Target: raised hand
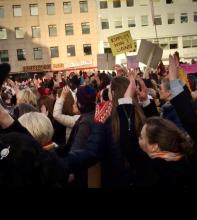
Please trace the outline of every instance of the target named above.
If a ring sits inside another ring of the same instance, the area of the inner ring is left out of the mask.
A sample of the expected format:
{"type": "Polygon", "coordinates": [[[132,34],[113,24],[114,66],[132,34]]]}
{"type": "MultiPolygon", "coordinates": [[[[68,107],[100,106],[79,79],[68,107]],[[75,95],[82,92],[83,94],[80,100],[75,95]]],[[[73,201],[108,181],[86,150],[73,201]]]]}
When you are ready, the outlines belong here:
{"type": "Polygon", "coordinates": [[[134,72],[130,71],[129,75],[128,79],[129,78],[130,83],[124,95],[125,98],[129,97],[132,98],[135,96],[136,92],[136,85],[134,77],[134,72]]]}
{"type": "Polygon", "coordinates": [[[65,99],[67,96],[70,90],[68,86],[65,86],[62,91],[61,96],[61,98],[65,99]]]}
{"type": "Polygon", "coordinates": [[[178,59],[174,56],[170,55],[169,58],[169,80],[174,80],[178,79],[179,66],[178,59]]]}
{"type": "Polygon", "coordinates": [[[139,87],[137,88],[137,92],[138,98],[141,102],[146,101],[148,98],[148,89],[145,84],[143,80],[140,78],[137,79],[137,80],[139,87]]]}

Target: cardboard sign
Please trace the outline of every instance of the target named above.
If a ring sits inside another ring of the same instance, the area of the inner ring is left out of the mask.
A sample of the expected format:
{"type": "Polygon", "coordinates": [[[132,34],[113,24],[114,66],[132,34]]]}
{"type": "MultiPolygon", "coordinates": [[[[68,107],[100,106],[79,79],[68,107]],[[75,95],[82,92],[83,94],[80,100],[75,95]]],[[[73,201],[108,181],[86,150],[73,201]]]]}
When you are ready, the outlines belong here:
{"type": "Polygon", "coordinates": [[[131,36],[131,35],[130,31],[128,31],[115,35],[108,37],[108,39],[113,55],[115,56],[119,54],[122,54],[127,52],[131,52],[135,50],[135,45],[131,36]]]}
{"type": "Polygon", "coordinates": [[[115,57],[111,54],[97,54],[97,68],[100,70],[113,70],[115,65],[115,57]]]}
{"type": "Polygon", "coordinates": [[[127,64],[128,68],[131,68],[129,69],[133,68],[134,69],[139,68],[139,63],[138,56],[136,55],[134,56],[127,56],[127,64]]]}
{"type": "Polygon", "coordinates": [[[163,49],[158,46],[160,45],[154,44],[148,41],[143,39],[141,42],[140,47],[138,53],[138,58],[139,62],[141,62],[145,64],[149,67],[156,69],[162,57],[163,53],[163,49]]]}

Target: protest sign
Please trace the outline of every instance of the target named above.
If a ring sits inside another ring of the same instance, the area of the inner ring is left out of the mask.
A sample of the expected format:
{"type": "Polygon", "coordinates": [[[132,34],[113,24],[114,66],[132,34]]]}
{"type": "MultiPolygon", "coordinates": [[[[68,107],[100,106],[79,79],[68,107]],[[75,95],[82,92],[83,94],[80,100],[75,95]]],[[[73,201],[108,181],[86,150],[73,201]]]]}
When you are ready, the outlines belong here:
{"type": "Polygon", "coordinates": [[[135,50],[135,45],[133,39],[132,39],[130,31],[127,31],[116,35],[114,35],[108,38],[109,43],[113,54],[115,56],[119,54],[122,54],[127,52],[131,52],[135,50]]]}

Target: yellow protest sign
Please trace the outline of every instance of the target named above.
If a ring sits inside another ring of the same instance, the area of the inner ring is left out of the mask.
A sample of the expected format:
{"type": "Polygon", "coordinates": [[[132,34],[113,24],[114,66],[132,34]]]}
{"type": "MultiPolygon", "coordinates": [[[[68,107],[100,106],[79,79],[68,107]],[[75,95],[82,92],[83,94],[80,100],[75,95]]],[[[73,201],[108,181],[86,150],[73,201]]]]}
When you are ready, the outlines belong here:
{"type": "Polygon", "coordinates": [[[126,31],[119,34],[108,37],[108,39],[110,46],[112,50],[113,55],[116,56],[116,55],[128,52],[131,52],[135,50],[135,45],[130,33],[130,31],[126,31]]]}

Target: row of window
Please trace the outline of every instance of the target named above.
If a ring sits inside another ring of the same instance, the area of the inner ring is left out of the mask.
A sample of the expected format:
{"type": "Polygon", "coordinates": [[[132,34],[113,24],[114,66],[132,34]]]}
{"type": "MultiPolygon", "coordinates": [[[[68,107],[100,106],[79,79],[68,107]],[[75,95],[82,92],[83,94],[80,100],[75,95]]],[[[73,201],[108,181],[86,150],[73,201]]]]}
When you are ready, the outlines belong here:
{"type": "MultiPolygon", "coordinates": [[[[25,32],[23,27],[16,27],[15,30],[15,37],[18,39],[22,39],[24,38],[25,32]]],[[[32,31],[32,38],[40,38],[41,36],[41,31],[39,26],[33,26],[31,27],[32,31]]],[[[68,23],[70,24],[65,24],[65,35],[70,36],[70,35],[74,35],[74,28],[72,23],[68,23]]],[[[81,23],[82,34],[90,34],[90,23],[88,22],[85,22],[81,23]]],[[[49,25],[48,28],[49,36],[52,37],[57,36],[57,26],[55,25],[49,25]]],[[[0,40],[8,39],[7,32],[6,28],[0,28],[0,40]]]]}
{"type": "MultiPolygon", "coordinates": [[[[37,60],[43,59],[43,50],[40,46],[39,48],[33,48],[34,59],[37,60]]],[[[17,54],[17,57],[18,61],[22,61],[26,60],[26,53],[25,49],[18,49],[16,50],[17,54]]],[[[9,55],[8,50],[0,50],[0,61],[3,62],[9,62],[9,55]]],[[[67,56],[70,57],[76,56],[76,54],[75,45],[67,45],[67,56]]],[[[84,56],[91,55],[92,55],[92,48],[91,44],[84,44],[83,46],[83,50],[84,56]]],[[[55,46],[54,47],[50,47],[51,58],[54,58],[59,57],[59,47],[55,46]]]]}
{"type": "MultiPolygon", "coordinates": [[[[158,41],[159,39],[159,46],[163,49],[165,50],[176,49],[180,48],[180,46],[178,46],[178,37],[171,37],[167,38],[160,38],[157,40],[158,39],[149,39],[147,40],[153,43],[158,43],[158,41]]],[[[182,42],[183,46],[182,46],[184,49],[189,48],[196,48],[197,46],[197,36],[183,36],[182,38],[182,42]]],[[[109,48],[109,44],[108,42],[104,42],[104,53],[112,53],[111,48],[109,48]]],[[[136,47],[137,49],[137,46],[136,47]]]]}
{"type": "MultiPolygon", "coordinates": [[[[100,9],[107,9],[108,7],[108,5],[109,1],[107,0],[100,0],[100,9]]],[[[119,8],[123,5],[122,4],[120,4],[124,2],[120,0],[113,0],[113,8],[119,8]]],[[[149,5],[149,0],[138,0],[139,5],[141,6],[145,6],[149,5]]],[[[132,0],[126,0],[126,6],[129,7],[133,7],[135,3],[134,2],[136,1],[132,0]]],[[[166,4],[173,4],[174,2],[174,0],[166,0],[166,4]]],[[[160,3],[160,0],[153,0],[153,3],[160,3]]],[[[197,0],[192,0],[193,2],[197,2],[197,0]]],[[[188,2],[188,0],[187,1],[187,2],[185,0],[185,3],[189,3],[188,2]]]]}
{"type": "MultiPolygon", "coordinates": [[[[48,15],[55,15],[56,13],[55,3],[46,3],[46,11],[48,15]]],[[[33,16],[38,16],[39,14],[38,4],[31,4],[29,5],[30,15],[33,16]]],[[[68,2],[63,2],[63,10],[65,14],[71,14],[72,12],[72,4],[69,0],[68,2]]],[[[21,5],[14,5],[12,6],[13,10],[13,16],[18,17],[22,16],[22,9],[21,5]]],[[[79,1],[80,13],[87,13],[88,11],[88,1],[79,1]]],[[[0,6],[0,17],[4,17],[5,15],[5,13],[4,6],[0,6]]]]}
{"type": "MultiPolygon", "coordinates": [[[[114,27],[117,28],[123,28],[123,24],[122,17],[116,17],[114,21],[114,27]]],[[[107,18],[101,18],[101,27],[104,31],[104,29],[108,29],[110,28],[109,21],[107,18]]],[[[180,18],[180,23],[187,23],[189,22],[188,13],[181,13],[180,18]]],[[[141,17],[141,26],[148,26],[149,24],[149,20],[148,15],[144,15],[142,16],[141,17]]],[[[128,27],[136,27],[136,21],[134,16],[132,16],[128,18],[128,27]]],[[[175,16],[173,13],[169,13],[168,15],[167,22],[170,26],[170,24],[175,24],[175,16]]],[[[155,15],[154,20],[154,24],[158,25],[162,25],[162,19],[161,15],[155,15]]],[[[197,12],[194,12],[193,15],[193,22],[197,22],[197,12]]]]}

